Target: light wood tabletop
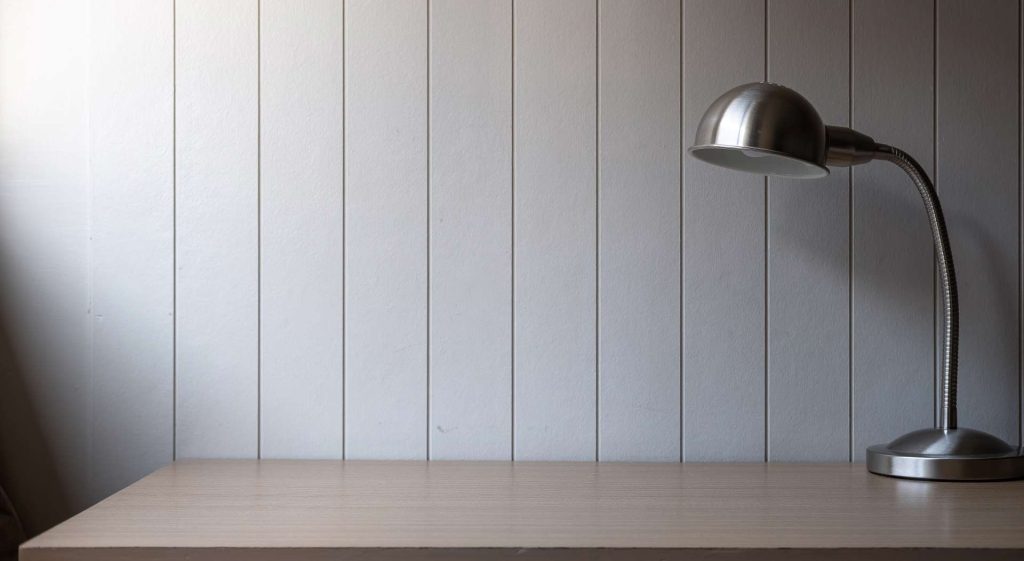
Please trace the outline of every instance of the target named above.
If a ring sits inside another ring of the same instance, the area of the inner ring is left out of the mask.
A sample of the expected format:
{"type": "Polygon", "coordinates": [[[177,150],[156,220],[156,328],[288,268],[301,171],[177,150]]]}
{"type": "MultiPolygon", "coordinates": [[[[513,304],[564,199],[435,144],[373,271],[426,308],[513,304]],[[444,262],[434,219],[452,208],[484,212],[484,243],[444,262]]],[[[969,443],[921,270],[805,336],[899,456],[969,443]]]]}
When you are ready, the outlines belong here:
{"type": "Polygon", "coordinates": [[[1024,559],[1024,482],[956,483],[899,480],[870,475],[861,464],[684,464],[322,461],[182,461],[160,470],[21,546],[23,561],[71,560],[354,559],[366,560],[573,559],[859,559],[871,555],[873,559],[1024,559]]]}

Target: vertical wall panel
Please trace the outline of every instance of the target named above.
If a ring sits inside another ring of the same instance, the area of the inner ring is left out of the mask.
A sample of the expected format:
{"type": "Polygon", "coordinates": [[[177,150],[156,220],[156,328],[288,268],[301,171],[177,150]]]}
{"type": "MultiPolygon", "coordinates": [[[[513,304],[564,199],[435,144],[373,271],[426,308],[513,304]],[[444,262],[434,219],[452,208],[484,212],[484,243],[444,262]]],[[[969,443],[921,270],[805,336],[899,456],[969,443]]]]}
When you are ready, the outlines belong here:
{"type": "Polygon", "coordinates": [[[258,403],[258,4],[256,0],[178,0],[176,4],[176,318],[176,457],[255,457],[257,453],[258,403]]]}
{"type": "Polygon", "coordinates": [[[91,469],[99,499],[172,460],[173,419],[173,85],[173,1],[96,0],[92,3],[91,122],[93,305],[93,441],[91,469]]]}
{"type": "MultiPolygon", "coordinates": [[[[931,426],[933,419],[934,332],[933,327],[933,250],[927,219],[918,193],[904,172],[887,162],[876,162],[853,169],[853,230],[853,447],[851,454],[854,461],[863,461],[866,446],[888,441],[908,431],[931,426]]],[[[933,169],[933,16],[931,0],[892,2],[881,0],[856,0],[853,5],[853,127],[882,142],[900,147],[917,158],[930,174],[933,169]]]]}
{"type": "Polygon", "coordinates": [[[510,0],[436,0],[430,3],[430,340],[430,457],[438,459],[511,459],[511,103],[511,7],[510,0]]]}
{"type": "Polygon", "coordinates": [[[348,458],[426,458],[427,449],[427,68],[427,2],[408,0],[349,0],[346,4],[346,400],[346,453],[348,458]]]}
{"type": "Polygon", "coordinates": [[[0,1],[0,443],[0,485],[10,497],[30,537],[91,504],[89,461],[91,446],[91,352],[89,207],[89,29],[82,23],[89,20],[90,4],[79,0],[0,1]]]}
{"type": "Polygon", "coordinates": [[[516,459],[595,459],[596,449],[596,6],[594,0],[516,0],[514,7],[514,148],[515,152],[514,215],[514,450],[516,459]]]}
{"type": "MultiPolygon", "coordinates": [[[[817,180],[768,179],[768,460],[797,461],[841,461],[849,458],[849,388],[849,284],[849,168],[832,168],[829,177],[817,180]]],[[[845,0],[826,2],[815,0],[770,0],[769,5],[768,79],[793,88],[809,99],[827,124],[849,126],[849,3],[845,0]]]]}
{"type": "Polygon", "coordinates": [[[946,214],[959,285],[961,329],[960,334],[960,423],[965,426],[987,431],[1014,443],[1018,438],[1019,350],[1018,217],[1019,178],[1018,120],[1014,118],[1019,104],[1018,1],[1002,0],[980,3],[963,0],[939,0],[937,18],[937,83],[936,186],[946,214]]]}
{"type": "Polygon", "coordinates": [[[343,434],[343,211],[342,207],[343,7],[337,0],[263,0],[260,9],[260,243],[261,454],[265,457],[290,457],[341,458],[343,434]]]}
{"type": "Polygon", "coordinates": [[[628,0],[600,0],[598,9],[599,25],[599,270],[599,457],[603,460],[679,460],[680,452],[679,348],[680,344],[680,166],[680,3],[676,0],[661,0],[637,4],[628,0]]]}
{"type": "MultiPolygon", "coordinates": [[[[763,460],[765,453],[765,177],[720,169],[687,156],[683,165],[683,459],[700,461],[763,460]]],[[[718,96],[736,85],[763,80],[765,71],[765,6],[763,0],[685,0],[683,4],[683,143],[690,147],[701,115],[718,96]]]]}

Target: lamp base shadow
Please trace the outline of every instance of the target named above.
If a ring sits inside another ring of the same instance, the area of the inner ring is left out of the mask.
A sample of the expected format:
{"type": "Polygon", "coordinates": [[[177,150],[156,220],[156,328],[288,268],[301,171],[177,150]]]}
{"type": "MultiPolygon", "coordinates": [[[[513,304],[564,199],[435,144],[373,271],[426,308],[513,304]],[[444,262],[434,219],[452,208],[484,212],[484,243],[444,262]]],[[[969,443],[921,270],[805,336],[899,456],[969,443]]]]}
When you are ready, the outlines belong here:
{"type": "Polygon", "coordinates": [[[886,476],[914,479],[946,481],[992,481],[1024,478],[1024,449],[1012,446],[991,434],[968,428],[945,429],[931,428],[908,433],[885,445],[870,446],[867,451],[867,469],[873,473],[886,476]]]}

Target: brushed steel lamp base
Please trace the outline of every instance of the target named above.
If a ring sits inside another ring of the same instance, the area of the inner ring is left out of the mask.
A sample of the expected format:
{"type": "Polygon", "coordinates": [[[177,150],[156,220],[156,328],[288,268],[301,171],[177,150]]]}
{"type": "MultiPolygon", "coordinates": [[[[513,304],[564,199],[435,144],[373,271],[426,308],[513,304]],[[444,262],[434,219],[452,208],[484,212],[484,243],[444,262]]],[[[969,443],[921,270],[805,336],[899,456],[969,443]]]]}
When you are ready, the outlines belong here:
{"type": "Polygon", "coordinates": [[[882,475],[905,478],[931,480],[960,481],[986,481],[1024,478],[1024,450],[1010,445],[991,434],[967,428],[942,429],[930,428],[908,433],[885,445],[869,446],[867,453],[867,468],[870,472],[882,475]]]}

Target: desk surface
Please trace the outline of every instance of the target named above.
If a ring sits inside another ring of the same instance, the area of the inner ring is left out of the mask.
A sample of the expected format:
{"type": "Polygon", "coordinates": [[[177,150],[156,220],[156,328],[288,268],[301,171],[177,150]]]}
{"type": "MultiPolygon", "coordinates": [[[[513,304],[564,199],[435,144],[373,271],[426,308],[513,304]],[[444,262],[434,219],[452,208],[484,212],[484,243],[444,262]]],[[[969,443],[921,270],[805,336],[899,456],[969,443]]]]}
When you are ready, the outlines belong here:
{"type": "Polygon", "coordinates": [[[732,553],[760,559],[854,559],[870,553],[876,558],[1024,558],[1024,482],[978,483],[935,483],[893,479],[870,475],[861,464],[662,464],[477,462],[261,461],[183,461],[162,469],[22,546],[24,561],[64,559],[523,559],[719,559],[732,553]]]}

